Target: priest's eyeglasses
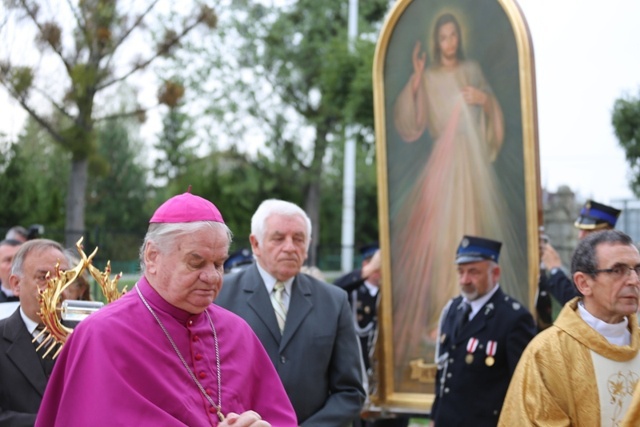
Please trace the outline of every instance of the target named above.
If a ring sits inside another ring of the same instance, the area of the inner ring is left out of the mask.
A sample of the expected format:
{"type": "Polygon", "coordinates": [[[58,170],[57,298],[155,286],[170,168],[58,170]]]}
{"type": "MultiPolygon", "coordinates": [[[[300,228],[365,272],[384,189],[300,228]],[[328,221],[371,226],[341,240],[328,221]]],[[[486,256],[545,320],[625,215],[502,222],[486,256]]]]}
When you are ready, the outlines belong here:
{"type": "Polygon", "coordinates": [[[612,268],[604,269],[597,269],[592,272],[594,276],[600,273],[610,274],[613,278],[618,279],[625,278],[631,274],[631,270],[635,272],[638,278],[640,278],[640,265],[631,266],[624,264],[615,264],[612,268]]]}

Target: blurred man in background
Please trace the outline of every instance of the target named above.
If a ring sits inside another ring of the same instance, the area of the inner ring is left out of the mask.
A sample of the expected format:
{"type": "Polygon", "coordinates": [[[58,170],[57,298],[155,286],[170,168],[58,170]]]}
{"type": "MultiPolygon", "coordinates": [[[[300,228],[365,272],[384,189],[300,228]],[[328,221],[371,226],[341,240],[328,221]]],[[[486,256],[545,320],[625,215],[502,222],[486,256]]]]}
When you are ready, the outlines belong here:
{"type": "MultiPolygon", "coordinates": [[[[360,251],[362,258],[361,268],[355,270],[337,279],[334,284],[347,291],[351,308],[352,318],[359,339],[366,371],[368,377],[372,378],[373,360],[377,333],[378,322],[377,311],[380,294],[381,270],[380,248],[376,242],[362,247],[360,251]]],[[[370,420],[364,419],[359,420],[360,426],[365,427],[406,427],[409,421],[408,417],[399,416],[395,418],[370,420]]]]}
{"type": "Polygon", "coordinates": [[[9,317],[0,321],[0,425],[15,426],[33,426],[54,364],[50,354],[44,359],[44,348],[37,351],[38,341],[32,342],[40,333],[43,327],[39,314],[39,289],[45,289],[47,282],[47,274],[55,275],[57,264],[63,271],[69,268],[60,243],[45,239],[35,239],[22,244],[14,257],[10,279],[12,289],[20,302],[19,308],[9,317]]]}
{"type": "Polygon", "coordinates": [[[19,300],[18,296],[13,293],[9,280],[11,273],[11,268],[13,259],[19,248],[22,243],[21,241],[10,239],[6,239],[1,241],[0,242],[0,302],[14,302],[19,300]]]}

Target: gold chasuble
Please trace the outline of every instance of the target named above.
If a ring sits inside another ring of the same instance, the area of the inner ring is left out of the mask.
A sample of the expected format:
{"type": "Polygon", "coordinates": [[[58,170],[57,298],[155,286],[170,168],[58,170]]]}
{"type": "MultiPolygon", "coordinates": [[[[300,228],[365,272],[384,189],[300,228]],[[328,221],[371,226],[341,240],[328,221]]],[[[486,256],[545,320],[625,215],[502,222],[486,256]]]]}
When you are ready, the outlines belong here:
{"type": "Polygon", "coordinates": [[[638,422],[640,419],[640,388],[637,383],[635,389],[634,394],[628,410],[622,423],[620,427],[632,427],[637,426],[638,422]]]}
{"type": "Polygon", "coordinates": [[[565,305],[554,324],[533,339],[521,357],[509,387],[499,421],[500,426],[514,426],[555,425],[587,427],[592,426],[619,426],[630,404],[640,376],[640,332],[636,315],[629,316],[629,327],[631,334],[631,346],[618,346],[612,344],[583,320],[577,310],[578,297],[565,305]]]}

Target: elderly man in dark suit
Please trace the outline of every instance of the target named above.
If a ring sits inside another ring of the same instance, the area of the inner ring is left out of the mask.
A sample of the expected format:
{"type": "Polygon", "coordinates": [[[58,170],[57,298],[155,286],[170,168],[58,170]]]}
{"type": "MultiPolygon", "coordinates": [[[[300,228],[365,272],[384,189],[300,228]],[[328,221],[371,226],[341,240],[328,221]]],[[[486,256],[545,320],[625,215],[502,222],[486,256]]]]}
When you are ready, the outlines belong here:
{"type": "Polygon", "coordinates": [[[225,277],[223,287],[215,303],[241,316],[249,323],[267,351],[278,372],[295,410],[300,426],[347,426],[359,416],[365,397],[362,381],[362,359],[350,312],[346,291],[299,272],[306,258],[311,236],[311,223],[305,212],[295,204],[273,199],[263,202],[252,217],[250,242],[257,263],[239,272],[225,277]]]}
{"type": "Polygon", "coordinates": [[[39,334],[38,327],[42,324],[39,315],[39,300],[38,289],[46,287],[46,276],[49,271],[52,275],[58,262],[62,270],[68,269],[63,247],[56,242],[44,239],[35,239],[21,245],[13,260],[10,281],[13,292],[19,297],[20,307],[9,317],[0,321],[0,425],[17,427],[34,425],[36,417],[53,364],[50,355],[44,360],[36,350],[37,343],[31,341],[39,334]]]}
{"type": "Polygon", "coordinates": [[[432,410],[432,418],[437,426],[496,426],[511,377],[523,351],[536,332],[533,317],[520,303],[503,293],[498,284],[500,269],[498,262],[501,243],[487,238],[464,236],[457,251],[456,260],[461,295],[451,300],[443,310],[439,331],[439,344],[435,354],[438,367],[436,382],[436,396],[432,410]]]}

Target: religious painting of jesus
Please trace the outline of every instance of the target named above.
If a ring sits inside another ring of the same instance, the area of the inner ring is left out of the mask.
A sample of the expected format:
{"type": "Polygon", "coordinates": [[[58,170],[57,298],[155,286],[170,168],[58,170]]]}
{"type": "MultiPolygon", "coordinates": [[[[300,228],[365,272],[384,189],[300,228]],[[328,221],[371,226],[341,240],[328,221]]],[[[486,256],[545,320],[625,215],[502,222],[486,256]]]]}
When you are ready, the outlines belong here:
{"type": "Polygon", "coordinates": [[[537,281],[537,233],[540,216],[532,50],[525,21],[513,0],[400,0],[391,12],[379,39],[374,66],[374,82],[382,252],[387,264],[382,305],[381,340],[378,351],[380,394],[385,402],[403,403],[403,396],[427,396],[433,394],[433,378],[416,368],[432,364],[437,344],[438,321],[443,308],[459,291],[454,260],[457,246],[463,235],[480,236],[503,242],[500,286],[508,294],[525,303],[531,304],[537,281]]]}

